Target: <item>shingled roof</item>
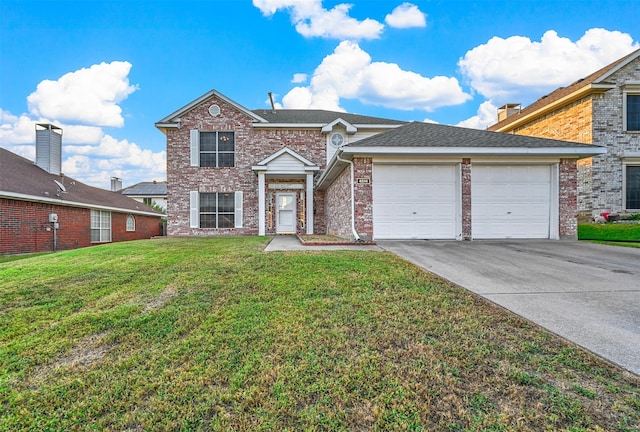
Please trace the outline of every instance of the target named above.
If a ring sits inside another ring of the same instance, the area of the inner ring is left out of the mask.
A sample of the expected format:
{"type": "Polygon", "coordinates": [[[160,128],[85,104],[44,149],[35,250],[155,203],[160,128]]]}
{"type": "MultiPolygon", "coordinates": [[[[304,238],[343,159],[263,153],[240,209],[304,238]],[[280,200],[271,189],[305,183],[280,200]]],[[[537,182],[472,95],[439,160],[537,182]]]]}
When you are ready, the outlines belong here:
{"type": "Polygon", "coordinates": [[[489,127],[488,130],[493,131],[499,130],[512,123],[562,99],[607,77],[610,72],[632,60],[636,57],[640,56],[640,49],[629,54],[591,74],[583,78],[576,81],[570,85],[565,87],[560,87],[547,95],[542,97],[532,104],[526,107],[519,112],[510,116],[503,120],[489,127]]]}
{"type": "Polygon", "coordinates": [[[380,134],[375,135],[350,144],[345,147],[357,149],[364,147],[396,147],[477,148],[528,148],[532,149],[561,148],[583,150],[587,153],[599,148],[598,146],[573,142],[494,132],[489,131],[437,124],[418,122],[412,122],[380,134]]]}
{"type": "Polygon", "coordinates": [[[280,109],[276,110],[262,109],[258,110],[253,110],[254,113],[271,123],[302,124],[327,124],[339,119],[341,119],[353,125],[379,125],[383,124],[390,125],[400,125],[407,122],[383,118],[334,111],[311,109],[280,109]]]}
{"type": "Polygon", "coordinates": [[[167,182],[141,182],[123,189],[119,192],[128,196],[163,196],[167,195],[167,182]]]}
{"type": "Polygon", "coordinates": [[[162,217],[163,214],[122,194],[90,186],[67,176],[51,174],[37,166],[31,161],[0,147],[0,197],[4,198],[49,203],[77,207],[91,208],[162,217]],[[56,182],[60,183],[66,191],[62,191],[56,182]]]}

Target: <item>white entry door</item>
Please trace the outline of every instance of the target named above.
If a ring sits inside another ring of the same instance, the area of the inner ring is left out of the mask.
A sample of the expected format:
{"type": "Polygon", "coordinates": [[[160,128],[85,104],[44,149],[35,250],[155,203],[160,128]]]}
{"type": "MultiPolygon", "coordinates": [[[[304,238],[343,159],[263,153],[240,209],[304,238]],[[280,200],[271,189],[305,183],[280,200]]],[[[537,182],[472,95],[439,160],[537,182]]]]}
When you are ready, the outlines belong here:
{"type": "Polygon", "coordinates": [[[296,231],[296,198],[295,193],[278,193],[276,196],[276,206],[277,210],[276,215],[276,232],[279,234],[294,234],[296,231]]]}

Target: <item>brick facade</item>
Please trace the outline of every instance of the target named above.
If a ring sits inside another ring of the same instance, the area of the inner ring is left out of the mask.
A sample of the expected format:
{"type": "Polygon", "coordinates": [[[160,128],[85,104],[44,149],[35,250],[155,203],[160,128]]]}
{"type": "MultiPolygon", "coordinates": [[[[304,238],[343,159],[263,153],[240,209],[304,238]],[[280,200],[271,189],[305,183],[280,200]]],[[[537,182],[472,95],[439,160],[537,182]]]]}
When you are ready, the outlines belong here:
{"type": "MultiPolygon", "coordinates": [[[[258,199],[258,178],[252,167],[283,148],[287,147],[323,169],[326,161],[326,136],[317,129],[262,129],[253,126],[253,119],[246,113],[214,95],[187,112],[180,118],[180,128],[166,130],[167,141],[168,219],[167,233],[171,236],[203,236],[233,234],[246,235],[257,235],[259,230],[258,199]],[[190,228],[189,191],[208,192],[243,192],[243,215],[242,228],[214,229],[190,228]],[[190,129],[202,131],[233,131],[235,135],[235,166],[220,168],[190,166],[190,129]],[[209,114],[208,109],[211,104],[217,104],[220,108],[220,114],[214,117],[209,114]]],[[[314,232],[324,232],[324,194],[314,193],[314,232]]],[[[286,178],[268,178],[266,183],[273,182],[282,183],[291,180],[286,178]]],[[[274,206],[275,194],[267,189],[268,199],[274,206]]],[[[298,214],[300,216],[300,190],[296,190],[298,214]]],[[[299,217],[298,232],[303,234],[302,224],[299,217]]],[[[306,178],[301,178],[294,182],[306,184],[306,178]]],[[[266,234],[273,233],[274,229],[267,229],[266,234]]],[[[306,213],[303,219],[308,220],[306,213]]]]}
{"type": "Polygon", "coordinates": [[[471,185],[471,178],[472,170],[471,159],[467,158],[463,158],[461,166],[461,178],[462,200],[462,239],[467,240],[472,239],[472,208],[471,185]]]}
{"type": "MultiPolygon", "coordinates": [[[[87,208],[72,207],[36,202],[0,198],[0,254],[18,254],[54,251],[54,237],[53,224],[49,222],[49,214],[54,213],[58,214],[59,228],[56,233],[56,250],[67,250],[90,246],[96,243],[91,243],[90,217],[91,211],[87,208]]],[[[160,217],[135,215],[136,229],[130,232],[126,232],[126,223],[127,213],[111,212],[112,222],[112,242],[151,238],[161,234],[160,217]]]]}
{"type": "Polygon", "coordinates": [[[559,235],[561,239],[577,239],[578,192],[577,194],[578,171],[576,160],[570,159],[561,159],[559,166],[559,195],[558,199],[559,209],[559,235]]]}

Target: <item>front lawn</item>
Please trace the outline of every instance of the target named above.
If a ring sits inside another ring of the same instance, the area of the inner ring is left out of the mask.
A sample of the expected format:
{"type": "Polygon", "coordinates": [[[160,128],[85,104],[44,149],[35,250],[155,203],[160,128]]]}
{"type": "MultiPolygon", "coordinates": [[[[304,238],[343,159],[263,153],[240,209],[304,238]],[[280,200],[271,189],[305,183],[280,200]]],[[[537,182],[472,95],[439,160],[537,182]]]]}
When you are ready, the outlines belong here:
{"type": "Polygon", "coordinates": [[[604,224],[590,223],[578,224],[578,239],[592,241],[600,243],[622,245],[620,246],[640,247],[640,223],[608,223],[604,224]]]}
{"type": "Polygon", "coordinates": [[[388,253],[363,251],[262,252],[267,238],[163,239],[112,244],[0,263],[0,431],[130,430],[311,431],[318,430],[535,431],[637,431],[640,427],[640,379],[507,312],[388,253]]]}

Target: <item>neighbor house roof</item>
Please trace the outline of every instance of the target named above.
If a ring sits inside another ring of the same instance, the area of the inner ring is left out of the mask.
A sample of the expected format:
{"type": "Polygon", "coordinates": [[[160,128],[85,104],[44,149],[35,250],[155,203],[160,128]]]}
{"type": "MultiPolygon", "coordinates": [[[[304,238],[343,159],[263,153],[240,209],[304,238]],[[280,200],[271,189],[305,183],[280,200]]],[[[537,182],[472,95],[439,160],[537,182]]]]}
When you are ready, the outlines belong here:
{"type": "Polygon", "coordinates": [[[90,186],[67,176],[51,174],[36,165],[31,161],[0,147],[0,197],[4,198],[48,203],[67,206],[89,208],[155,216],[161,217],[165,215],[122,194],[90,186]]]}
{"type": "Polygon", "coordinates": [[[611,75],[624,66],[640,56],[640,49],[639,49],[598,70],[583,78],[578,80],[566,87],[561,87],[542,97],[532,104],[526,107],[520,111],[489,127],[488,130],[493,131],[500,131],[513,124],[525,119],[540,111],[544,111],[548,107],[552,107],[558,104],[564,104],[572,102],[584,96],[590,92],[603,92],[612,88],[615,84],[606,81],[611,75]]]}
{"type": "Polygon", "coordinates": [[[369,156],[454,156],[458,157],[485,156],[525,156],[582,158],[606,153],[605,147],[559,140],[541,138],[429,123],[412,122],[391,130],[351,143],[340,148],[329,163],[327,168],[318,181],[318,188],[322,189],[332,182],[346,164],[345,159],[350,159],[356,155],[369,156]]]}
{"type": "Polygon", "coordinates": [[[167,196],[167,182],[153,182],[141,182],[123,189],[119,192],[128,196],[167,196]]]}

